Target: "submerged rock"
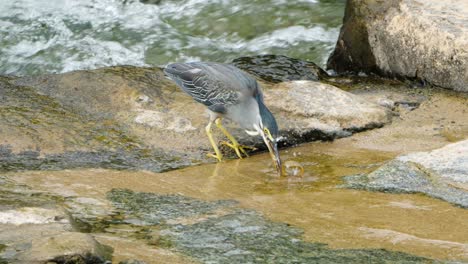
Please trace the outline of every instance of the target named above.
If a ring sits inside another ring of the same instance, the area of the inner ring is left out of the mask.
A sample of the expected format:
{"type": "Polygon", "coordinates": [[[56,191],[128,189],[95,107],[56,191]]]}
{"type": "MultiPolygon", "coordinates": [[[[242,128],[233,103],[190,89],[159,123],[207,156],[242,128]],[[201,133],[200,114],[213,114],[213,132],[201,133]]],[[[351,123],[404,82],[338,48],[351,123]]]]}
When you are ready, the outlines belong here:
{"type": "Polygon", "coordinates": [[[228,201],[203,201],[179,195],[163,195],[151,193],[143,193],[120,189],[115,189],[108,193],[108,197],[123,214],[122,224],[132,223],[136,225],[141,224],[146,226],[150,224],[157,225],[157,239],[153,239],[154,233],[150,232],[144,237],[162,247],[168,247],[203,263],[364,263],[390,263],[394,262],[409,263],[436,263],[436,261],[399,252],[395,252],[379,249],[330,249],[325,244],[307,242],[301,239],[302,230],[283,223],[272,222],[257,212],[252,210],[243,209],[228,201]]]}
{"type": "Polygon", "coordinates": [[[308,80],[317,81],[328,77],[328,74],[313,62],[303,61],[285,56],[281,55],[257,55],[259,56],[247,57],[243,57],[233,60],[232,64],[239,68],[256,76],[266,81],[275,83],[287,81],[300,80],[308,80]]]}
{"type": "MultiPolygon", "coordinates": [[[[4,99],[0,104],[0,170],[55,169],[100,167],[118,169],[140,169],[158,172],[213,160],[206,157],[206,153],[212,150],[204,129],[209,119],[205,107],[196,102],[163,76],[162,71],[158,68],[112,67],[89,71],[79,71],[62,74],[17,78],[0,78],[0,92],[4,99]]],[[[314,82],[303,81],[278,84],[272,87],[265,84],[265,96],[267,104],[278,119],[284,146],[320,139],[332,139],[349,135],[353,132],[381,126],[390,120],[383,109],[373,105],[335,87],[314,82]]],[[[226,121],[227,125],[241,144],[254,145],[260,150],[266,149],[260,137],[250,137],[236,125],[226,121]]],[[[215,128],[215,136],[220,140],[225,137],[215,128]]],[[[229,148],[227,154],[236,156],[229,148]]]]}
{"type": "Polygon", "coordinates": [[[468,4],[463,0],[438,1],[434,0],[423,1],[419,0],[395,0],[380,2],[365,0],[351,0],[347,2],[344,20],[336,47],[328,61],[328,68],[332,69],[339,73],[350,72],[374,73],[386,76],[398,76],[418,79],[439,86],[459,91],[468,91],[468,22],[465,18],[468,11],[468,4]]]}
{"type": "Polygon", "coordinates": [[[368,175],[358,175],[345,177],[347,187],[364,189],[376,191],[403,193],[423,193],[430,196],[441,199],[462,207],[468,208],[468,139],[460,142],[451,144],[439,149],[428,152],[420,152],[401,156],[390,162],[368,175]]]}

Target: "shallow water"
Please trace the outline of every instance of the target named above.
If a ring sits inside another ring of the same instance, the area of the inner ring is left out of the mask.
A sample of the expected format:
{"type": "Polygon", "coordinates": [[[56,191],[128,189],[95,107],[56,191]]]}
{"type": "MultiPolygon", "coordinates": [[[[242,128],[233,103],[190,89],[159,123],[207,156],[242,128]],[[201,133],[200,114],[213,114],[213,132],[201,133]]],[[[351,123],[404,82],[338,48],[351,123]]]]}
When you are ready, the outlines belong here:
{"type": "Polygon", "coordinates": [[[272,1],[260,0],[251,1],[213,0],[208,1],[192,0],[187,1],[163,0],[159,5],[145,4],[135,0],[90,0],[74,1],[52,0],[20,0],[6,1],[0,5],[0,74],[28,75],[55,72],[64,72],[80,69],[89,69],[113,65],[163,65],[169,62],[180,61],[207,60],[221,62],[228,62],[242,56],[272,53],[285,55],[324,64],[337,39],[344,11],[344,0],[276,0],[272,1]]]}
{"type": "MultiPolygon", "coordinates": [[[[314,143],[281,152],[284,160],[293,160],[304,164],[305,172],[304,177],[276,178],[267,154],[256,155],[248,159],[227,161],[222,163],[198,166],[160,174],[145,172],[111,171],[107,170],[77,170],[54,172],[27,172],[16,174],[14,178],[35,188],[61,194],[105,200],[106,194],[113,188],[127,188],[135,191],[152,192],[162,194],[177,194],[207,200],[232,199],[240,202],[241,207],[257,210],[265,215],[270,220],[287,223],[304,230],[305,241],[326,243],[333,248],[383,248],[411,253],[416,255],[439,259],[468,260],[468,211],[451,205],[447,203],[417,194],[389,194],[340,189],[341,176],[352,174],[369,172],[393,157],[396,153],[350,149],[343,151],[337,143],[314,143]],[[329,155],[323,152],[335,153],[329,155]]],[[[109,242],[110,238],[103,233],[101,239],[109,242]]],[[[144,252],[135,253],[139,258],[144,258],[144,252]]],[[[129,242],[115,241],[116,244],[129,242]]],[[[132,242],[136,248],[138,243],[132,242]]]]}
{"type": "MultiPolygon", "coordinates": [[[[340,187],[343,176],[371,172],[395,157],[402,154],[439,148],[451,142],[464,139],[468,134],[468,124],[466,118],[467,98],[452,93],[424,90],[423,94],[405,91],[411,95],[429,97],[414,110],[401,110],[400,117],[395,117],[392,123],[382,128],[366,131],[330,142],[316,142],[282,150],[281,155],[284,163],[300,163],[304,168],[304,176],[277,178],[268,153],[263,153],[241,160],[229,160],[216,164],[207,164],[161,173],[142,171],[122,171],[98,169],[82,169],[55,171],[32,171],[8,173],[9,177],[36,190],[41,190],[67,197],[74,197],[86,201],[100,201],[92,205],[93,210],[103,204],[109,204],[108,193],[114,188],[126,188],[134,191],[161,194],[177,194],[202,200],[215,201],[226,199],[238,201],[240,206],[260,212],[266,219],[282,223],[287,223],[304,231],[302,238],[307,242],[328,244],[332,248],[382,248],[405,252],[424,257],[446,260],[468,261],[468,210],[454,206],[446,202],[418,194],[394,194],[345,189],[340,187]]],[[[166,248],[148,245],[148,241],[135,239],[134,235],[139,231],[130,226],[120,226],[120,233],[104,232],[95,235],[98,240],[115,248],[114,254],[115,262],[128,258],[135,258],[151,262],[157,259],[161,263],[187,263],[191,261],[166,248]]],[[[390,91],[381,91],[389,97],[404,95],[402,90],[390,91]]],[[[380,91],[375,90],[369,94],[360,94],[371,98],[380,91]]],[[[200,221],[186,217],[179,221],[200,221]]]]}

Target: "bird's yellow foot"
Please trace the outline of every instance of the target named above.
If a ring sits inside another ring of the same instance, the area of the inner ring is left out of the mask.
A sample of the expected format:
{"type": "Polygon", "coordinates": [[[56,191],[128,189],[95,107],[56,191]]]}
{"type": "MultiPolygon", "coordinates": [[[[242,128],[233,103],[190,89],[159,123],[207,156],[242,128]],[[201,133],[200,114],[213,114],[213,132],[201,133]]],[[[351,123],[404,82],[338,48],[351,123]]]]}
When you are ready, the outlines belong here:
{"type": "Polygon", "coordinates": [[[222,160],[222,156],[219,152],[218,156],[217,154],[207,153],[209,154],[205,154],[209,157],[214,158],[218,160],[218,162],[221,162],[222,160]]]}
{"type": "Polygon", "coordinates": [[[257,149],[254,147],[249,146],[241,145],[236,142],[235,143],[231,143],[224,141],[220,143],[224,145],[225,145],[233,149],[235,149],[234,150],[239,158],[241,159],[243,158],[241,154],[242,153],[247,157],[249,156],[247,152],[246,153],[246,149],[255,150],[257,149]]]}

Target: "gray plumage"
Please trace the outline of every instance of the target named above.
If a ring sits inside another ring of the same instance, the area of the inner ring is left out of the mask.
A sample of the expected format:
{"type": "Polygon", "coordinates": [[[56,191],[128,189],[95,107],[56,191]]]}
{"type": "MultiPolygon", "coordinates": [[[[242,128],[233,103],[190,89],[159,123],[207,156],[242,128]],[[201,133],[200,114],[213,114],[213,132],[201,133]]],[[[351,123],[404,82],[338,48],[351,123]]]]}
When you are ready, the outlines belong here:
{"type": "Polygon", "coordinates": [[[234,66],[225,64],[206,62],[195,62],[191,63],[176,63],[168,65],[164,70],[165,74],[170,78],[187,93],[193,97],[196,101],[205,105],[211,110],[210,120],[205,129],[209,140],[216,154],[208,154],[208,156],[215,158],[221,161],[223,156],[214,139],[211,131],[211,127],[214,122],[231,142],[223,142],[235,150],[238,157],[242,159],[242,152],[245,156],[249,156],[245,150],[246,146],[241,146],[233,136],[223,127],[221,122],[222,118],[227,118],[237,123],[251,135],[261,135],[269,151],[276,168],[278,175],[282,175],[283,171],[277,146],[278,128],[275,118],[265,105],[263,101],[263,95],[259,85],[255,79],[234,66]]]}
{"type": "Polygon", "coordinates": [[[190,63],[176,63],[168,65],[163,71],[182,88],[187,93],[193,97],[196,101],[205,105],[212,111],[220,115],[240,124],[244,129],[251,132],[255,131],[254,124],[259,124],[260,122],[269,129],[271,134],[276,138],[278,134],[278,128],[275,119],[263,102],[263,94],[256,80],[236,67],[226,64],[207,62],[194,62],[190,63]]]}

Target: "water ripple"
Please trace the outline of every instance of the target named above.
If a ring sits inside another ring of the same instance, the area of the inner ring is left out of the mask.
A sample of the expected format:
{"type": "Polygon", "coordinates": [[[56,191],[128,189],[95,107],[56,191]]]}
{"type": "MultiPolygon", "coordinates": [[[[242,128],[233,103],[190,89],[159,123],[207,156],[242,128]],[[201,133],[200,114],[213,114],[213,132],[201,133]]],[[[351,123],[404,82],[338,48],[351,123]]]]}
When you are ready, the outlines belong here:
{"type": "Polygon", "coordinates": [[[226,62],[241,56],[271,53],[287,55],[317,62],[323,64],[336,41],[344,7],[344,1],[340,0],[333,1],[305,0],[286,1],[246,0],[199,0],[179,1],[167,0],[158,5],[144,4],[134,0],[83,0],[79,1],[65,0],[18,0],[0,4],[0,74],[14,74],[18,75],[68,71],[123,64],[143,66],[152,65],[162,65],[174,61],[206,60],[226,62]]]}

